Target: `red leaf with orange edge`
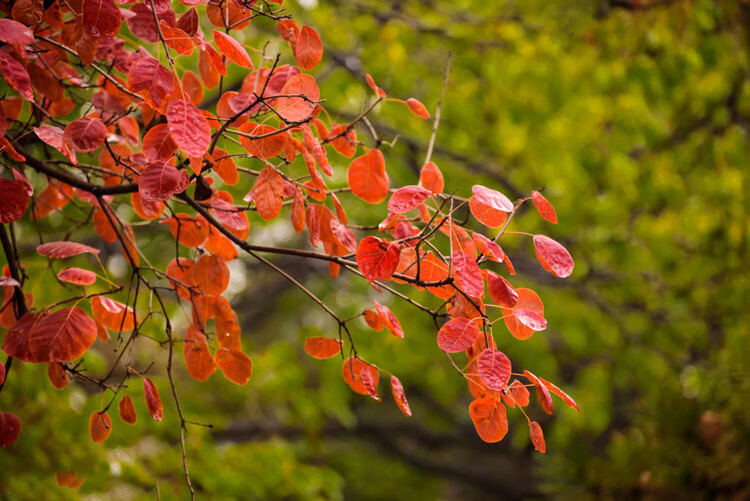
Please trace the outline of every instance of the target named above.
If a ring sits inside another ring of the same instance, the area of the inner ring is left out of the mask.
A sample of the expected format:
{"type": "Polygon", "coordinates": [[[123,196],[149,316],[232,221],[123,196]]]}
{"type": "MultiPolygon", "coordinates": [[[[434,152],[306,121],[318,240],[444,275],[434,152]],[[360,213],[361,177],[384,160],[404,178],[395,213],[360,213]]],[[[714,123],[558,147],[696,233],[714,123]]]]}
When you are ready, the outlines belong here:
{"type": "Polygon", "coordinates": [[[103,145],[107,134],[106,126],[102,120],[95,118],[83,117],[69,123],[64,130],[64,138],[71,146],[74,151],[87,153],[95,150],[103,145]]]}
{"type": "Polygon", "coordinates": [[[499,391],[503,389],[509,381],[511,373],[511,362],[505,354],[497,350],[487,348],[482,351],[477,361],[479,375],[484,385],[489,389],[499,391]]]}
{"type": "Polygon", "coordinates": [[[502,277],[491,271],[487,272],[488,289],[491,299],[499,306],[506,308],[513,308],[518,302],[519,296],[515,289],[502,277]]]}
{"type": "Polygon", "coordinates": [[[335,356],[341,352],[341,348],[344,343],[340,340],[322,337],[307,337],[305,344],[305,350],[308,355],[318,359],[327,359],[335,356]]]}
{"type": "Polygon", "coordinates": [[[478,251],[487,258],[496,262],[503,262],[505,258],[505,254],[500,246],[492,240],[479,233],[473,231],[473,240],[478,251]]]}
{"type": "Polygon", "coordinates": [[[530,436],[532,443],[537,451],[544,453],[546,452],[546,446],[545,441],[541,427],[538,423],[534,421],[529,423],[530,429],[530,436]]]}
{"type": "Polygon", "coordinates": [[[574,268],[574,262],[569,252],[560,244],[547,236],[538,234],[534,235],[533,239],[537,257],[543,268],[547,271],[558,277],[563,278],[570,276],[574,268]]]}
{"type": "Polygon", "coordinates": [[[132,330],[138,321],[131,307],[119,302],[103,296],[96,296],[91,299],[92,307],[92,312],[95,320],[105,327],[115,331],[121,331],[132,330]]]}
{"type": "Polygon", "coordinates": [[[400,188],[392,194],[387,206],[389,212],[394,213],[405,213],[414,209],[431,196],[431,191],[420,186],[412,185],[400,188]]]}
{"type": "Polygon", "coordinates": [[[59,280],[77,285],[87,286],[95,283],[97,278],[95,273],[91,272],[91,271],[75,267],[68,267],[70,268],[65,268],[58,273],[57,277],[59,280]]]}
{"type": "Polygon", "coordinates": [[[472,190],[473,196],[481,203],[494,209],[506,212],[511,212],[514,207],[513,203],[504,195],[498,191],[487,188],[481,185],[473,185],[472,190]]]}
{"type": "Polygon", "coordinates": [[[400,245],[372,236],[368,236],[361,240],[357,248],[356,257],[356,261],[360,270],[368,281],[372,281],[382,279],[389,279],[398,266],[400,245]]]}
{"type": "Polygon", "coordinates": [[[20,434],[21,426],[20,420],[18,418],[15,414],[8,412],[0,412],[0,447],[7,447],[12,445],[16,440],[20,434]]]}
{"type": "Polygon", "coordinates": [[[420,186],[424,187],[434,194],[442,193],[444,189],[444,181],[442,173],[438,167],[434,162],[431,161],[424,164],[420,171],[420,186]]]}
{"type": "Polygon", "coordinates": [[[216,352],[215,357],[217,364],[224,374],[227,379],[238,385],[245,385],[250,379],[252,375],[252,370],[253,366],[251,360],[245,354],[240,351],[233,350],[229,350],[225,348],[221,348],[216,352]]]}
{"type": "Polygon", "coordinates": [[[216,45],[220,52],[237,65],[247,68],[254,69],[254,66],[252,61],[245,50],[240,43],[230,36],[214,29],[213,32],[216,45]]]}
{"type": "Polygon", "coordinates": [[[478,434],[483,441],[490,443],[498,442],[503,439],[508,430],[508,426],[505,407],[502,404],[491,398],[480,398],[471,403],[469,409],[470,415],[478,434]]]}
{"type": "Polygon", "coordinates": [[[254,201],[259,215],[265,220],[269,221],[275,219],[281,211],[283,200],[283,177],[268,163],[262,170],[257,179],[253,192],[254,201]]]}
{"type": "Polygon", "coordinates": [[[160,201],[157,202],[145,200],[141,197],[140,192],[135,192],[131,193],[131,205],[138,216],[145,220],[155,220],[161,216],[165,208],[165,204],[160,201]]]}
{"type": "Polygon", "coordinates": [[[347,174],[347,178],[348,184],[354,194],[361,199],[369,203],[378,203],[384,200],[388,196],[389,190],[389,179],[385,169],[385,163],[382,151],[372,148],[369,152],[355,159],[350,165],[347,174]]]}
{"type": "Polygon", "coordinates": [[[161,421],[163,417],[163,408],[158,389],[154,383],[148,378],[143,378],[144,384],[144,394],[147,410],[150,416],[156,421],[161,421]]]}
{"type": "Polygon", "coordinates": [[[546,413],[551,415],[553,412],[553,404],[550,393],[547,387],[541,382],[539,378],[532,373],[524,369],[524,376],[528,378],[534,385],[536,389],[537,396],[543,409],[546,413]]]}
{"type": "Polygon", "coordinates": [[[323,53],[323,46],[320,38],[317,32],[312,28],[304,25],[296,36],[296,43],[294,53],[296,59],[300,67],[306,70],[311,70],[321,61],[323,53]]]}
{"type": "Polygon", "coordinates": [[[225,261],[220,257],[207,254],[203,254],[193,265],[191,275],[193,284],[197,286],[205,293],[212,296],[218,296],[226,289],[229,283],[230,273],[225,261]]]}
{"type": "Polygon", "coordinates": [[[205,117],[192,102],[182,99],[176,99],[171,101],[167,108],[167,121],[171,135],[181,150],[191,157],[202,157],[208,150],[211,140],[211,132],[210,127],[205,117]]]}
{"type": "Polygon", "coordinates": [[[399,321],[388,307],[381,305],[378,301],[374,301],[375,308],[382,319],[385,327],[390,331],[392,335],[399,338],[403,338],[404,334],[399,321]]]}
{"type": "Polygon", "coordinates": [[[454,250],[451,256],[452,271],[455,276],[459,286],[468,295],[475,298],[481,298],[484,294],[484,280],[480,269],[475,260],[471,258],[468,254],[459,250],[454,250]]]}
{"type": "Polygon", "coordinates": [[[0,192],[2,195],[0,198],[0,223],[7,224],[16,221],[22,217],[28,207],[30,198],[26,188],[23,184],[0,177],[0,192]]]}
{"type": "Polygon", "coordinates": [[[139,179],[139,190],[141,197],[145,200],[154,202],[165,201],[175,194],[180,193],[186,189],[189,183],[189,176],[185,170],[179,170],[168,162],[152,162],[143,171],[139,179]]]}
{"type": "Polygon", "coordinates": [[[566,405],[579,411],[577,404],[568,394],[555,385],[539,377],[538,380],[551,392],[562,398],[566,405]]]}
{"type": "Polygon", "coordinates": [[[527,406],[530,402],[530,394],[527,388],[518,380],[514,380],[510,386],[510,392],[512,397],[516,404],[520,406],[527,406]]]}
{"type": "Polygon", "coordinates": [[[301,122],[311,116],[315,108],[320,97],[319,89],[315,80],[312,76],[305,74],[297,74],[289,79],[284,85],[279,94],[283,96],[299,95],[304,97],[281,97],[276,100],[276,107],[277,111],[282,118],[288,122],[301,122]]]}
{"type": "Polygon", "coordinates": [[[368,395],[377,401],[381,400],[377,393],[377,385],[378,381],[376,381],[373,375],[373,371],[371,371],[369,366],[364,366],[360,372],[360,379],[363,386],[368,395]]]}
{"type": "Polygon", "coordinates": [[[67,374],[59,362],[49,362],[48,365],[48,377],[53,386],[58,389],[62,389],[66,387],[68,382],[67,374]]]}
{"type": "Polygon", "coordinates": [[[216,370],[216,363],[208,348],[205,336],[198,327],[191,324],[187,330],[184,346],[184,356],[188,373],[195,379],[199,381],[206,381],[216,370]]]}
{"type": "Polygon", "coordinates": [[[167,162],[177,150],[178,146],[171,135],[167,124],[157,124],[146,132],[143,138],[142,152],[147,159],[153,162],[167,162]]]}
{"type": "Polygon", "coordinates": [[[402,413],[408,417],[410,417],[412,414],[409,404],[405,395],[404,389],[401,382],[397,377],[392,375],[390,379],[391,383],[393,397],[402,413]]]}
{"type": "Polygon", "coordinates": [[[379,372],[371,365],[356,357],[349,357],[344,362],[342,369],[342,375],[344,379],[354,392],[367,396],[368,392],[361,378],[361,374],[364,369],[368,370],[372,378],[372,386],[376,387],[379,381],[379,372]]]}
{"type": "Polygon", "coordinates": [[[274,127],[267,125],[259,125],[255,123],[249,122],[239,127],[240,132],[254,136],[259,137],[257,140],[243,135],[239,135],[240,142],[250,154],[258,158],[266,159],[274,157],[283,152],[287,141],[287,137],[286,133],[277,131],[274,127]]]}
{"type": "Polygon", "coordinates": [[[554,208],[549,202],[541,193],[537,191],[533,191],[532,196],[532,200],[534,205],[542,218],[553,223],[557,224],[557,217],[556,212],[554,208]]]}
{"type": "Polygon", "coordinates": [[[479,334],[479,330],[475,322],[465,317],[461,317],[452,319],[445,323],[438,332],[437,339],[437,343],[440,349],[447,353],[458,353],[464,351],[472,345],[479,334]]]}
{"type": "Polygon", "coordinates": [[[107,440],[111,433],[112,427],[112,421],[106,411],[94,411],[90,418],[89,427],[91,439],[95,443],[101,443],[107,440]]]}
{"type": "Polygon", "coordinates": [[[413,114],[421,118],[426,119],[430,119],[430,113],[422,103],[418,100],[414,98],[410,98],[406,100],[407,106],[413,114]]]}
{"type": "Polygon", "coordinates": [[[503,314],[506,325],[515,338],[523,340],[528,339],[535,331],[525,323],[535,322],[531,325],[539,325],[537,316],[543,319],[544,313],[543,303],[537,294],[532,290],[525,288],[520,288],[515,290],[518,295],[518,299],[514,309],[503,308],[503,314]],[[519,315],[515,315],[516,310],[523,310],[519,315]],[[537,315],[532,317],[531,313],[537,315]]]}
{"type": "Polygon", "coordinates": [[[118,405],[118,412],[121,419],[126,423],[132,425],[136,423],[137,419],[137,415],[134,406],[133,402],[130,396],[124,395],[121,399],[118,405]]]}

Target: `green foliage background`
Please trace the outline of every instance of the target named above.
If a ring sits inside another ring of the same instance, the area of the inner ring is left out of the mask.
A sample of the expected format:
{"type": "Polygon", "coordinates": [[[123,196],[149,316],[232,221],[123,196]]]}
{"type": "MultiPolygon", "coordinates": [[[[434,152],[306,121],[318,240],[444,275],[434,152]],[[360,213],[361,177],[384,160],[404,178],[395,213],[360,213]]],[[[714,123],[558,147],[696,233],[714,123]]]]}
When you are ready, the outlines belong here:
{"type": "MultiPolygon", "coordinates": [[[[560,385],[579,402],[580,414],[561,405],[550,419],[534,402],[528,412],[544,426],[548,454],[532,453],[524,417],[510,410],[511,432],[501,444],[485,445],[477,438],[466,410],[471,396],[436,346],[431,318],[385,297],[405,328],[404,341],[371,331],[361,322],[353,333],[362,356],[398,375],[405,385],[415,417],[403,418],[382,384],[383,403],[353,394],[341,379],[339,360],[311,360],[301,349],[307,335],[336,335],[335,325],[298,291],[249,260],[233,268],[233,303],[243,322],[244,345],[255,365],[250,384],[240,388],[215,375],[203,384],[188,378],[178,350],[179,391],[188,418],[214,426],[188,428],[188,462],[199,499],[488,499],[552,497],[563,499],[654,498],[741,499],[750,496],[746,467],[750,459],[750,379],[748,211],[750,91],[748,51],[749,4],[744,0],[646,2],[566,1],[320,0],[319,5],[285,5],[299,23],[312,25],[321,35],[327,52],[316,73],[328,111],[341,123],[359,112],[371,93],[362,80],[367,72],[393,97],[416,97],[434,111],[449,51],[452,59],[434,158],[445,174],[447,190],[466,196],[472,183],[498,188],[513,199],[541,188],[558,211],[559,225],[544,223],[530,207],[518,217],[513,229],[549,235],[567,245],[577,263],[571,279],[557,280],[539,267],[529,238],[510,234],[501,240],[519,272],[512,284],[534,288],[543,299],[550,328],[526,341],[515,340],[504,328],[496,329],[497,344],[514,363],[560,385]]],[[[140,420],[132,429],[114,417],[114,432],[104,447],[88,440],[88,416],[102,401],[101,394],[74,383],[61,393],[50,386],[43,366],[16,364],[0,399],[1,409],[16,412],[25,426],[15,447],[0,451],[0,496],[9,499],[154,499],[184,499],[178,424],[162,366],[152,368],[166,405],[164,422],[148,420],[137,383],[130,386],[140,420]],[[57,488],[54,471],[79,470],[88,478],[79,492],[57,488]]],[[[386,141],[401,137],[385,155],[393,186],[416,183],[432,124],[414,117],[396,102],[377,108],[372,123],[386,141]]],[[[298,276],[347,318],[381,297],[346,273],[332,283],[324,266],[282,258],[276,262],[298,276]]],[[[33,253],[37,232],[26,218],[16,228],[38,305],[59,301],[45,285],[54,276],[33,253]]],[[[285,219],[267,226],[251,217],[250,241],[299,246],[285,219]]],[[[159,230],[136,229],[141,249],[161,268],[171,256],[157,251],[170,241],[159,230]]],[[[245,41],[258,47],[276,32],[272,22],[260,18],[244,31],[245,41]]],[[[350,199],[350,219],[362,224],[378,223],[386,212],[350,199]]],[[[84,366],[95,374],[113,360],[108,350],[92,350],[84,366]]],[[[136,363],[145,366],[165,349],[142,338],[136,363]]],[[[335,153],[330,157],[340,185],[348,162],[335,153]]],[[[67,223],[54,215],[41,229],[60,234],[67,223]]],[[[284,62],[292,62],[286,44],[274,43],[284,62]]],[[[245,75],[236,70],[225,83],[229,88],[245,75]]],[[[157,317],[151,336],[164,340],[157,317]]],[[[369,133],[360,127],[358,136],[371,145],[369,133]]],[[[240,198],[250,186],[237,186],[240,198]]]]}

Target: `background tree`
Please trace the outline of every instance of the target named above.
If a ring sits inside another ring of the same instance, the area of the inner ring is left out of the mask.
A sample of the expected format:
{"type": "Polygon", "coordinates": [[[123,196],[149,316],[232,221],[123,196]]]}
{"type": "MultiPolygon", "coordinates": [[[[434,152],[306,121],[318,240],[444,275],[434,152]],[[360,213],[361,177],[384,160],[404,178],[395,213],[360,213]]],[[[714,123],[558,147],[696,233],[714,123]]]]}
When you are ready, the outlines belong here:
{"type": "MultiPolygon", "coordinates": [[[[746,262],[747,108],[746,12],[741,5],[698,2],[594,4],[529,2],[522,5],[397,3],[341,2],[304,9],[285,5],[299,23],[314,26],[323,35],[326,57],[315,73],[327,106],[346,121],[358,117],[365,94],[365,71],[393,96],[417,96],[432,110],[440,94],[447,47],[453,50],[452,66],[433,158],[455,186],[496,185],[512,198],[542,186],[562,218],[553,236],[570,248],[577,262],[572,289],[559,288],[529,255],[529,241],[523,237],[502,244],[520,273],[513,284],[531,285],[544,298],[549,330],[522,343],[502,339],[515,366],[539,365],[566,384],[585,412],[565,412],[546,426],[549,453],[533,461],[526,428],[509,412],[511,436],[493,447],[482,445],[460,400],[471,402],[465,387],[435,347],[433,322],[389,302],[402,324],[408,349],[389,336],[368,335],[364,322],[358,326],[358,348],[392,364],[405,386],[415,416],[408,421],[394,408],[350,394],[337,363],[312,361],[301,351],[305,337],[330,334],[330,317],[306,308],[303,315],[272,315],[265,298],[275,293],[278,311],[297,311],[305,298],[286,281],[252,263],[245,264],[246,281],[229,287],[255,367],[250,389],[212,378],[208,383],[192,383],[180,363],[174,367],[184,411],[215,425],[214,430],[191,427],[186,441],[194,486],[219,498],[339,497],[372,499],[429,497],[486,498],[487,492],[519,497],[551,492],[566,496],[741,494],[747,488],[742,466],[747,458],[746,377],[747,340],[743,333],[747,285],[741,266],[746,262]]],[[[85,440],[90,413],[100,408],[99,392],[87,398],[85,385],[69,385],[64,394],[51,392],[45,368],[25,365],[1,396],[23,405],[32,418],[10,455],[2,450],[3,480],[18,497],[65,493],[52,480],[54,471],[79,471],[87,476],[81,492],[104,492],[121,497],[159,489],[162,496],[184,497],[176,413],[166,398],[162,424],[147,423],[144,402],[134,399],[140,419],[136,429],[118,423],[104,448],[85,440]]],[[[401,134],[392,151],[385,148],[393,186],[414,184],[429,140],[429,126],[394,104],[379,107],[368,121],[386,142],[401,134]]],[[[284,258],[276,263],[305,280],[305,285],[326,302],[335,301],[345,319],[375,297],[367,286],[347,286],[346,295],[330,292],[327,266],[318,267],[284,258]]],[[[295,240],[286,223],[263,227],[261,237],[284,245],[295,240]]],[[[518,213],[518,226],[535,234],[545,225],[532,210],[518,213]]],[[[350,219],[375,225],[382,219],[363,206],[348,211],[350,219]]],[[[274,33],[274,24],[257,21],[245,33],[260,40],[274,33]]],[[[87,370],[104,370],[112,361],[86,355],[87,370]]],[[[18,242],[35,231],[24,220],[15,224],[18,242]]],[[[36,285],[37,305],[58,301],[36,285]]],[[[118,246],[111,246],[109,265],[124,264],[118,246]]],[[[33,242],[23,255],[46,266],[45,259],[34,258],[33,242]]],[[[156,359],[161,352],[155,346],[142,360],[156,359]]],[[[68,225],[51,215],[44,224],[68,225]]]]}

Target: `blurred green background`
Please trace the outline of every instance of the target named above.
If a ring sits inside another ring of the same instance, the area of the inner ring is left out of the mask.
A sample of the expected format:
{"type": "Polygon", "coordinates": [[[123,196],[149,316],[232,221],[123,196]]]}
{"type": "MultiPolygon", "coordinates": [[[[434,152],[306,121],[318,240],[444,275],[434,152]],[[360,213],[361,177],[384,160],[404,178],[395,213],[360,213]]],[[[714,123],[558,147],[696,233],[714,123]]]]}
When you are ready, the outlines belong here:
{"type": "MultiPolygon", "coordinates": [[[[203,384],[189,379],[178,351],[178,390],[188,418],[215,426],[188,428],[188,462],[199,499],[409,500],[560,499],[747,499],[750,495],[750,332],[749,217],[750,161],[750,104],[749,55],[750,5],[746,0],[523,0],[287,1],[285,6],[298,23],[312,25],[323,37],[325,57],[315,72],[330,115],[340,123],[357,114],[371,94],[363,80],[366,72],[393,97],[415,97],[434,111],[449,51],[453,57],[433,159],[445,174],[446,190],[467,196],[472,183],[495,187],[513,199],[541,189],[558,211],[559,225],[542,222],[532,207],[525,207],[512,229],[548,235],[566,245],[577,262],[572,278],[557,280],[538,266],[529,238],[510,234],[501,241],[519,271],[512,284],[534,288],[543,298],[549,329],[519,342],[501,326],[494,337],[513,362],[561,386],[579,402],[580,414],[557,403],[555,416],[546,416],[534,401],[528,411],[545,429],[548,453],[533,453],[524,416],[509,410],[510,432],[500,444],[483,444],[476,435],[467,411],[471,396],[437,347],[431,318],[374,291],[346,272],[332,283],[325,265],[285,258],[274,261],[304,282],[345,317],[358,313],[374,299],[389,304],[407,333],[402,341],[357,322],[353,333],[362,356],[396,374],[403,382],[415,416],[403,417],[382,384],[383,403],[352,393],[341,379],[341,360],[317,361],[303,354],[305,336],[336,334],[336,325],[306,297],[250,259],[232,264],[231,301],[242,320],[244,349],[254,361],[253,379],[241,388],[216,375],[203,384]]],[[[162,424],[148,420],[137,383],[129,389],[140,417],[137,425],[129,428],[114,417],[114,432],[104,447],[91,444],[87,416],[101,404],[101,394],[75,384],[58,392],[48,383],[45,366],[15,365],[0,403],[20,416],[24,427],[15,447],[0,451],[0,495],[10,499],[162,499],[185,499],[176,414],[162,366],[152,369],[166,405],[162,424]],[[79,492],[56,487],[54,471],[75,470],[87,476],[79,492]]],[[[370,118],[384,140],[400,139],[384,152],[393,187],[416,183],[432,127],[395,103],[384,103],[370,118]]],[[[33,225],[21,223],[16,228],[29,267],[40,266],[30,283],[40,305],[56,301],[42,285],[52,276],[32,253],[37,239],[33,225]]],[[[250,240],[258,244],[304,245],[284,217],[268,226],[252,215],[250,240]]],[[[157,267],[167,265],[157,250],[170,241],[158,228],[136,227],[140,247],[157,267]]],[[[237,38],[257,47],[277,33],[273,22],[259,18],[237,38]]],[[[351,222],[377,224],[386,212],[347,198],[351,222]]],[[[86,357],[86,369],[103,371],[113,354],[101,346],[86,357]]],[[[165,353],[157,344],[138,341],[140,364],[165,353]]],[[[348,159],[331,153],[337,187],[344,184],[348,159]]],[[[66,221],[54,216],[43,223],[45,231],[62,233],[66,221]]],[[[282,53],[282,62],[293,62],[285,42],[268,46],[282,53]]],[[[245,75],[235,68],[224,88],[238,84],[245,75]]],[[[117,264],[119,249],[111,248],[110,264],[117,264]]],[[[358,136],[371,145],[369,133],[360,127],[358,136]]],[[[241,197],[250,187],[239,185],[234,192],[241,197]]],[[[425,304],[440,304],[423,294],[425,304]]],[[[155,323],[153,336],[164,338],[155,323]]]]}

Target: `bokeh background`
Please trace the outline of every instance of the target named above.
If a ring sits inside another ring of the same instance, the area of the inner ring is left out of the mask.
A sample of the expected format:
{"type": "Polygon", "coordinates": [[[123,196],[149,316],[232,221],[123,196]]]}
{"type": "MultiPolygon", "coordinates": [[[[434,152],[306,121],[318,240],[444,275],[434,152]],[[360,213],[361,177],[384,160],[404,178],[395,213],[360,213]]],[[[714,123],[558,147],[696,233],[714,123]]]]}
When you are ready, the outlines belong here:
{"type": "MultiPolygon", "coordinates": [[[[371,94],[363,79],[367,72],[393,97],[415,97],[435,110],[449,52],[452,60],[433,160],[442,168],[448,188],[466,196],[472,183],[495,187],[513,199],[541,189],[558,210],[559,225],[542,222],[531,206],[520,214],[513,229],[547,234],[565,244],[577,262],[573,276],[563,281],[541,270],[528,237],[508,235],[501,242],[519,271],[513,286],[530,286],[542,296],[549,328],[524,342],[497,328],[496,341],[514,363],[560,385],[578,401],[580,413],[561,405],[551,418],[533,402],[529,412],[545,429],[548,453],[534,453],[523,416],[510,410],[510,433],[500,444],[488,445],[478,439],[468,415],[469,393],[437,347],[431,318],[377,293],[345,273],[332,283],[325,265],[286,258],[274,260],[348,317],[376,299],[387,303],[401,320],[406,336],[402,341],[358,323],[354,335],[362,355],[401,377],[415,416],[406,419],[386,394],[382,404],[351,392],[341,378],[340,360],[317,361],[303,354],[305,336],[335,334],[335,325],[304,296],[251,260],[232,264],[231,301],[241,317],[245,350],[255,362],[250,384],[240,388],[215,375],[206,384],[191,381],[180,359],[178,388],[187,417],[215,427],[191,427],[188,439],[189,466],[199,499],[315,500],[654,499],[749,499],[750,448],[750,252],[749,247],[750,127],[750,4],[745,0],[397,0],[287,0],[284,5],[299,23],[311,25],[321,34],[326,51],[316,73],[330,115],[342,123],[358,113],[371,94]]],[[[44,366],[17,365],[2,395],[25,424],[13,451],[0,450],[0,497],[19,499],[185,499],[174,402],[166,397],[163,423],[148,422],[141,398],[135,398],[140,423],[131,428],[117,422],[106,447],[91,444],[87,418],[103,399],[93,388],[72,384],[63,393],[51,389],[44,366]],[[79,470],[87,480],[78,492],[57,488],[54,471],[79,470]]],[[[384,152],[393,186],[416,183],[432,125],[387,102],[371,115],[373,125],[385,140],[400,139],[384,152]]],[[[283,218],[268,226],[251,217],[251,240],[264,244],[305,245],[283,218]]],[[[136,228],[141,249],[159,266],[159,246],[172,245],[159,229],[136,228]]],[[[259,18],[239,36],[255,47],[277,36],[273,22],[259,18]]],[[[349,219],[366,225],[379,222],[385,212],[353,201],[349,219]]],[[[32,256],[37,236],[33,226],[18,225],[30,266],[47,264],[32,256]]],[[[103,348],[86,356],[89,371],[103,370],[112,354],[103,348]]],[[[40,305],[52,302],[42,276],[31,285],[40,305]]],[[[141,343],[138,363],[164,353],[153,343],[141,343]]],[[[338,154],[330,156],[341,185],[348,162],[338,154]]],[[[286,44],[276,41],[268,50],[282,52],[282,62],[292,62],[286,44]]],[[[60,231],[65,221],[51,217],[44,231],[60,231]]],[[[164,367],[153,369],[165,397],[164,367]]],[[[244,75],[236,70],[225,83],[237,86],[244,75]]],[[[113,246],[109,264],[118,265],[118,250],[113,246]]]]}

